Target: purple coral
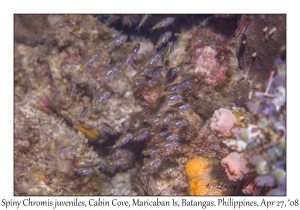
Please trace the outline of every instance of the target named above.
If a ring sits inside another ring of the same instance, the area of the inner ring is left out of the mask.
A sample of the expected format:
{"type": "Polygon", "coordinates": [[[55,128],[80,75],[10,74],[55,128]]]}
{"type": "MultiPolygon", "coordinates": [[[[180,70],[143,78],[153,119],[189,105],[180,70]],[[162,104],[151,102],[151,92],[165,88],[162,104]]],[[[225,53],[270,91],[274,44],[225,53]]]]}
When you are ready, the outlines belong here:
{"type": "Polygon", "coordinates": [[[224,158],[222,159],[221,163],[222,165],[225,169],[226,174],[229,180],[233,181],[237,181],[243,179],[244,175],[248,173],[249,171],[249,170],[246,166],[247,162],[243,157],[242,155],[236,152],[232,152],[224,158]]]}
{"type": "Polygon", "coordinates": [[[222,108],[218,109],[220,110],[215,110],[213,116],[210,120],[211,120],[210,127],[213,132],[218,136],[230,136],[231,134],[231,130],[236,123],[238,122],[236,118],[230,110],[222,108]]]}

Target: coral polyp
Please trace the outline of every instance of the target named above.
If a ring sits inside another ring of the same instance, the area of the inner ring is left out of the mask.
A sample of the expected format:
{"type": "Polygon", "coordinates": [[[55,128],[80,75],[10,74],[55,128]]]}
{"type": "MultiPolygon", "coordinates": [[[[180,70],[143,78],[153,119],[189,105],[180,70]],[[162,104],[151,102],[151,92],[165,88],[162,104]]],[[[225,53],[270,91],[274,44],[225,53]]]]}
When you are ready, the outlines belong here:
{"type": "Polygon", "coordinates": [[[285,15],[130,15],[101,15],[15,15],[14,72],[15,129],[14,142],[14,195],[20,195],[284,195],[286,191],[286,79],[285,58],[285,15]],[[258,181],[271,187],[265,189],[251,190],[258,181]],[[245,182],[249,185],[245,188],[233,188],[245,182]]]}

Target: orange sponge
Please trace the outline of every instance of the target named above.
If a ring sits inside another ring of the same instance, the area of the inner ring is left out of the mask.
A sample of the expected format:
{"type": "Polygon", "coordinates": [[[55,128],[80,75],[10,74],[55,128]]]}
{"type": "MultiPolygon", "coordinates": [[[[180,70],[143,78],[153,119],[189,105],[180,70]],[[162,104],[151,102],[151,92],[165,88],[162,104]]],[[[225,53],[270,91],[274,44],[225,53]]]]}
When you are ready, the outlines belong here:
{"type": "Polygon", "coordinates": [[[85,136],[87,138],[90,140],[97,139],[99,137],[99,133],[97,129],[83,124],[79,125],[74,125],[74,128],[78,131],[82,132],[85,136]]]}
{"type": "Polygon", "coordinates": [[[191,159],[191,160],[187,162],[185,169],[187,174],[190,179],[191,180],[193,181],[197,179],[204,179],[206,175],[207,175],[211,174],[212,170],[212,161],[208,160],[208,159],[200,157],[196,157],[198,158],[191,159]]]}

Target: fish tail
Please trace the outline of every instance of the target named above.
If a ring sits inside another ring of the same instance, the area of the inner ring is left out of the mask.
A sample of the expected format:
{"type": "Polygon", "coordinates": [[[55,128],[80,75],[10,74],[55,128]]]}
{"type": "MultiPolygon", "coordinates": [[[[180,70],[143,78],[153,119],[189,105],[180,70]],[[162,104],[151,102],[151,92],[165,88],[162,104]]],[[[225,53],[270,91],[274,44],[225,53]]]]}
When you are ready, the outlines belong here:
{"type": "Polygon", "coordinates": [[[139,31],[138,32],[138,34],[141,26],[139,25],[134,29],[139,31]]]}
{"type": "Polygon", "coordinates": [[[163,67],[165,70],[166,66],[166,61],[168,60],[164,59],[163,62],[163,67]]]}
{"type": "Polygon", "coordinates": [[[108,147],[106,148],[110,151],[108,152],[111,153],[115,150],[115,147],[113,146],[108,147]]]}
{"type": "Polygon", "coordinates": [[[150,31],[150,35],[151,35],[154,29],[154,27],[146,29],[149,31],[150,31]]]}

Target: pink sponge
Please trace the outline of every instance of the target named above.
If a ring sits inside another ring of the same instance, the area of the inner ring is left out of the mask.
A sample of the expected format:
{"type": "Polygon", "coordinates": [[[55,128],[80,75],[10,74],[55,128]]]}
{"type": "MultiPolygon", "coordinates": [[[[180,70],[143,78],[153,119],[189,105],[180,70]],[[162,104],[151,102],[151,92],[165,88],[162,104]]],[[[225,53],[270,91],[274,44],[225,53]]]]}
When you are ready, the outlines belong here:
{"type": "Polygon", "coordinates": [[[230,110],[222,108],[218,109],[220,110],[215,110],[213,116],[210,120],[211,120],[210,127],[213,132],[218,136],[230,136],[231,134],[231,129],[233,128],[234,124],[238,122],[236,118],[230,110]]]}
{"type": "Polygon", "coordinates": [[[233,181],[237,181],[243,179],[244,175],[248,173],[249,171],[249,170],[246,166],[247,162],[242,156],[242,155],[236,152],[233,152],[221,160],[221,163],[222,165],[225,169],[226,174],[229,180],[233,181]]]}

